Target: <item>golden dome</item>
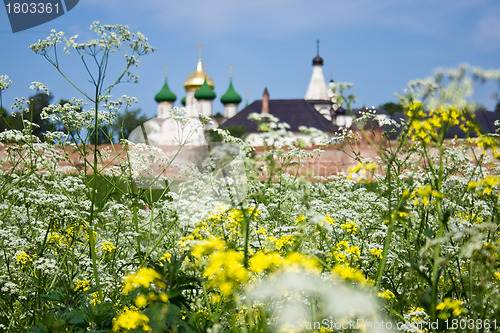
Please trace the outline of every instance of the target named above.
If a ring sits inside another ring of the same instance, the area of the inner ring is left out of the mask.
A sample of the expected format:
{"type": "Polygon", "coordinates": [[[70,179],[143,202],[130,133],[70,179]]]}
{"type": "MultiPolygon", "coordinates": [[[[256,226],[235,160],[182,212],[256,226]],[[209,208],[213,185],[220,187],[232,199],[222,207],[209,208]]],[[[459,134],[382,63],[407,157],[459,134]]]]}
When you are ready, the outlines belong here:
{"type": "Polygon", "coordinates": [[[209,77],[203,69],[202,66],[201,59],[199,59],[198,62],[197,66],[196,71],[191,74],[185,81],[184,86],[186,91],[191,90],[196,90],[200,88],[203,84],[206,78],[208,86],[209,86],[213,89],[214,88],[214,84],[213,80],[209,77]]]}

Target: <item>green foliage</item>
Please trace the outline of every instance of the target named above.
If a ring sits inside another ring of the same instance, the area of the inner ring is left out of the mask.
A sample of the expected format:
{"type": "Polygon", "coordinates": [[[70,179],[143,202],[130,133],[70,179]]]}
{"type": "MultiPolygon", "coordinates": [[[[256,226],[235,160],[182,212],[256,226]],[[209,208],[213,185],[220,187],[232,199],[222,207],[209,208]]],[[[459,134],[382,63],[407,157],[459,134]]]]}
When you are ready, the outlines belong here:
{"type": "MultiPolygon", "coordinates": [[[[219,158],[211,158],[179,175],[175,190],[164,172],[184,157],[182,147],[171,156],[162,156],[160,149],[130,142],[122,154],[112,149],[97,151],[98,133],[91,130],[110,126],[120,108],[132,100],[111,101],[108,93],[92,95],[79,90],[92,104],[89,110],[81,99],[46,107],[42,116],[67,130],[81,145],[72,145],[85,166],[77,168],[64,150],[34,136],[34,122],[25,121],[22,130],[1,133],[2,148],[0,159],[0,331],[71,332],[97,331],[174,332],[237,332],[320,331],[302,324],[316,322],[339,323],[361,319],[400,323],[404,332],[416,332],[415,325],[437,324],[435,331],[458,331],[450,324],[460,320],[474,321],[475,326],[460,327],[461,332],[476,332],[500,316],[500,143],[496,135],[482,135],[468,116],[469,105],[463,95],[472,91],[464,69],[439,73],[434,80],[413,82],[402,100],[408,120],[398,124],[365,111],[356,122],[379,121],[379,126],[401,126],[397,140],[387,142],[380,133],[337,133],[337,146],[357,162],[347,173],[314,182],[299,177],[303,161],[316,157],[301,146],[279,146],[279,140],[288,138],[287,126],[269,115],[252,115],[264,133],[264,152],[251,158],[249,145],[221,129],[214,130],[227,145],[220,145],[219,158]],[[444,134],[452,126],[458,126],[475,138],[465,141],[447,141],[444,134]],[[375,160],[363,159],[358,149],[361,136],[378,154],[375,160]],[[93,148],[85,145],[90,140],[80,137],[84,128],[96,140],[93,148]],[[106,154],[117,157],[116,165],[107,165],[106,154]],[[233,174],[229,165],[242,165],[242,172],[233,174]]],[[[124,73],[137,61],[130,54],[150,52],[143,35],[133,35],[123,26],[102,26],[96,23],[92,26],[100,38],[78,45],[72,37],[64,42],[80,55],[84,52],[102,65],[125,43],[128,50],[124,73]]],[[[54,32],[47,40],[32,46],[60,71],[59,59],[48,55],[64,38],[54,32]]],[[[105,77],[88,70],[97,88],[107,89],[105,77]]],[[[45,136],[67,142],[65,135],[47,130],[45,136]]],[[[173,118],[181,126],[189,121],[179,113],[173,118]]],[[[0,76],[0,91],[8,87],[6,76],[0,76]]],[[[25,101],[16,100],[15,105],[20,111],[26,109],[25,101]]],[[[202,148],[190,152],[197,157],[203,155],[202,148]]],[[[495,76],[475,69],[476,75],[495,76]]]]}
{"type": "Polygon", "coordinates": [[[405,111],[402,105],[398,103],[391,102],[387,102],[379,106],[379,108],[381,108],[388,112],[389,114],[393,115],[396,113],[405,111]]]}
{"type": "MultiPolygon", "coordinates": [[[[241,138],[246,134],[246,130],[244,126],[240,125],[241,126],[232,126],[224,127],[224,129],[228,131],[229,135],[236,138],[241,138]]],[[[223,137],[217,132],[213,130],[209,130],[208,133],[210,143],[211,142],[223,142],[223,137]]]]}
{"type": "Polygon", "coordinates": [[[113,142],[113,136],[114,134],[113,129],[111,125],[101,125],[97,127],[97,135],[94,134],[95,129],[92,130],[88,135],[89,144],[93,145],[95,144],[99,145],[113,142]]]}
{"type": "Polygon", "coordinates": [[[51,131],[55,129],[55,125],[46,119],[41,118],[42,110],[49,105],[53,97],[43,92],[40,92],[28,98],[28,103],[25,110],[19,112],[15,112],[9,115],[7,113],[5,109],[2,109],[2,114],[0,118],[0,129],[13,129],[22,131],[26,125],[23,120],[27,120],[33,124],[32,133],[40,139],[43,140],[44,138],[43,134],[50,130],[51,131]]]}
{"type": "Polygon", "coordinates": [[[113,137],[118,141],[121,139],[127,139],[132,131],[139,126],[144,123],[147,119],[146,115],[141,115],[141,109],[136,109],[132,110],[126,109],[125,111],[118,114],[116,119],[114,122],[112,127],[113,131],[113,137]]]}
{"type": "Polygon", "coordinates": [[[0,107],[0,132],[8,128],[7,123],[8,113],[6,109],[2,107],[0,107]]]}

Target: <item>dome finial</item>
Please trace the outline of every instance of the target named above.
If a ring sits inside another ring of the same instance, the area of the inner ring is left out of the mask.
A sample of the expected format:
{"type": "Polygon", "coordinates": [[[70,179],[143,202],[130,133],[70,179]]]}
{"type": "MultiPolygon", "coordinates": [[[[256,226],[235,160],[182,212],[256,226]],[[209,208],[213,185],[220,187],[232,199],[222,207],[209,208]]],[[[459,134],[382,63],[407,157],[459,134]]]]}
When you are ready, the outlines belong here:
{"type": "Polygon", "coordinates": [[[233,71],[233,67],[231,64],[229,67],[229,73],[230,79],[232,79],[233,71]]]}
{"type": "Polygon", "coordinates": [[[319,45],[320,43],[319,38],[316,42],[317,46],[317,54],[315,58],[313,60],[313,66],[323,66],[323,60],[319,55],[319,45]]]}
{"type": "Polygon", "coordinates": [[[164,65],[165,77],[169,76],[168,75],[168,66],[166,65],[165,67],[164,65]]]}

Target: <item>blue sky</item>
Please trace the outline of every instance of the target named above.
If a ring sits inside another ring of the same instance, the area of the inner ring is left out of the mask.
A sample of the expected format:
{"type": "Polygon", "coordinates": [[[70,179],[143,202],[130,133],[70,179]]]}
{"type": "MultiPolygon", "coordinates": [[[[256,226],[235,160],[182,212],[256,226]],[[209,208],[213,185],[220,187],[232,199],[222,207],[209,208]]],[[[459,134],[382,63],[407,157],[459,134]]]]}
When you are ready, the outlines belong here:
{"type": "MultiPolygon", "coordinates": [[[[214,112],[224,110],[218,99],[227,89],[229,82],[229,66],[233,66],[233,81],[235,89],[244,98],[247,89],[249,102],[261,98],[263,90],[267,86],[272,99],[304,97],[312,70],[311,62],[316,53],[316,39],[321,40],[320,53],[324,60],[324,71],[327,82],[332,72],[335,81],[354,82],[352,91],[358,98],[357,106],[376,106],[389,101],[396,101],[395,93],[402,93],[409,80],[428,77],[439,67],[450,68],[465,62],[485,68],[500,68],[500,1],[496,0],[375,0],[248,0],[188,0],[184,1],[154,0],[137,1],[127,0],[82,0],[73,10],[55,20],[23,32],[12,34],[4,9],[0,10],[0,36],[2,48],[0,55],[0,74],[8,74],[13,83],[2,95],[4,106],[10,106],[14,97],[30,96],[30,82],[39,81],[47,85],[57,100],[78,95],[42,57],[31,52],[28,45],[46,37],[51,29],[62,30],[69,36],[78,34],[80,42],[94,37],[88,28],[94,19],[106,24],[123,24],[146,35],[157,51],[140,59],[142,63],[136,72],[140,77],[140,84],[125,84],[117,88],[116,95],[125,94],[139,98],[139,106],[148,117],[156,114],[155,94],[161,89],[165,75],[164,66],[168,66],[168,81],[171,89],[177,96],[176,106],[185,94],[183,82],[196,67],[199,40],[205,45],[202,58],[209,76],[215,81],[217,98],[214,104],[214,112]]],[[[496,103],[490,96],[499,86],[491,84],[479,89],[474,98],[491,110],[496,103]]],[[[66,70],[79,82],[86,80],[72,61],[68,61],[66,70]]]]}

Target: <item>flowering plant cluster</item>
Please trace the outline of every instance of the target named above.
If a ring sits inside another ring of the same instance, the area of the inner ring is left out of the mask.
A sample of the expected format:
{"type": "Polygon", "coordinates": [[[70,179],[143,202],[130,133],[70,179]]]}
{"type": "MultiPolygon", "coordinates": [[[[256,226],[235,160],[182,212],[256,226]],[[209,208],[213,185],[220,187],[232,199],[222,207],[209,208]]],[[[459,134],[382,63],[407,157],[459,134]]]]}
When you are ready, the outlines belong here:
{"type": "MultiPolygon", "coordinates": [[[[225,154],[218,160],[210,160],[198,169],[187,170],[183,181],[176,184],[162,175],[165,168],[171,167],[173,159],[163,159],[160,174],[152,163],[139,163],[131,153],[111,173],[99,158],[98,147],[88,145],[89,136],[97,135],[100,125],[111,122],[115,113],[133,100],[125,97],[111,102],[110,91],[138,63],[136,57],[152,51],[144,35],[130,33],[126,27],[91,25],[99,38],[83,44],[58,32],[31,47],[62,72],[57,46],[64,43],[64,52],[107,62],[111,54],[125,51],[125,70],[107,85],[108,75],[94,76],[91,68],[86,67],[98,91],[94,97],[77,87],[87,101],[74,99],[64,105],[51,105],[44,110],[45,116],[62,124],[65,132],[45,134],[54,140],[43,141],[31,134],[34,124],[27,122],[24,131],[0,132],[0,291],[0,332],[112,331],[117,332],[337,332],[344,331],[379,332],[381,327],[343,325],[349,323],[395,322],[402,332],[451,331],[450,322],[488,323],[489,329],[467,326],[462,331],[493,331],[500,315],[500,168],[497,136],[481,134],[466,103],[438,103],[442,84],[413,83],[405,101],[408,120],[400,122],[397,139],[388,141],[364,131],[338,133],[336,143],[350,152],[359,163],[346,173],[313,182],[300,177],[298,171],[302,159],[311,155],[299,146],[281,147],[274,138],[287,138],[283,127],[266,126],[265,152],[259,157],[252,156],[250,146],[221,129],[217,130],[232,152],[236,146],[239,154],[225,154]],[[65,144],[68,136],[75,138],[73,148],[80,153],[85,165],[70,172],[62,164],[72,163],[65,152],[52,143],[65,144]],[[364,137],[379,152],[376,160],[364,160],[357,154],[355,141],[364,137]],[[459,126],[472,137],[468,140],[446,140],[443,131],[452,126],[459,126]],[[424,88],[433,92],[430,101],[417,98],[424,88]],[[138,174],[159,178],[146,183],[138,174]],[[315,323],[336,323],[320,327],[315,323]]],[[[460,91],[470,91],[462,71],[450,73],[452,85],[460,91]]],[[[360,121],[380,121],[379,131],[391,131],[395,125],[366,112],[360,121]]],[[[127,142],[136,152],[151,153],[153,162],[156,150],[127,142]]],[[[0,89],[7,89],[11,80],[1,75],[0,89]]],[[[22,109],[25,104],[21,99],[14,103],[22,109]]],[[[42,84],[34,84],[34,89],[47,89],[42,84]]],[[[183,122],[181,112],[175,116],[183,122]]]]}

